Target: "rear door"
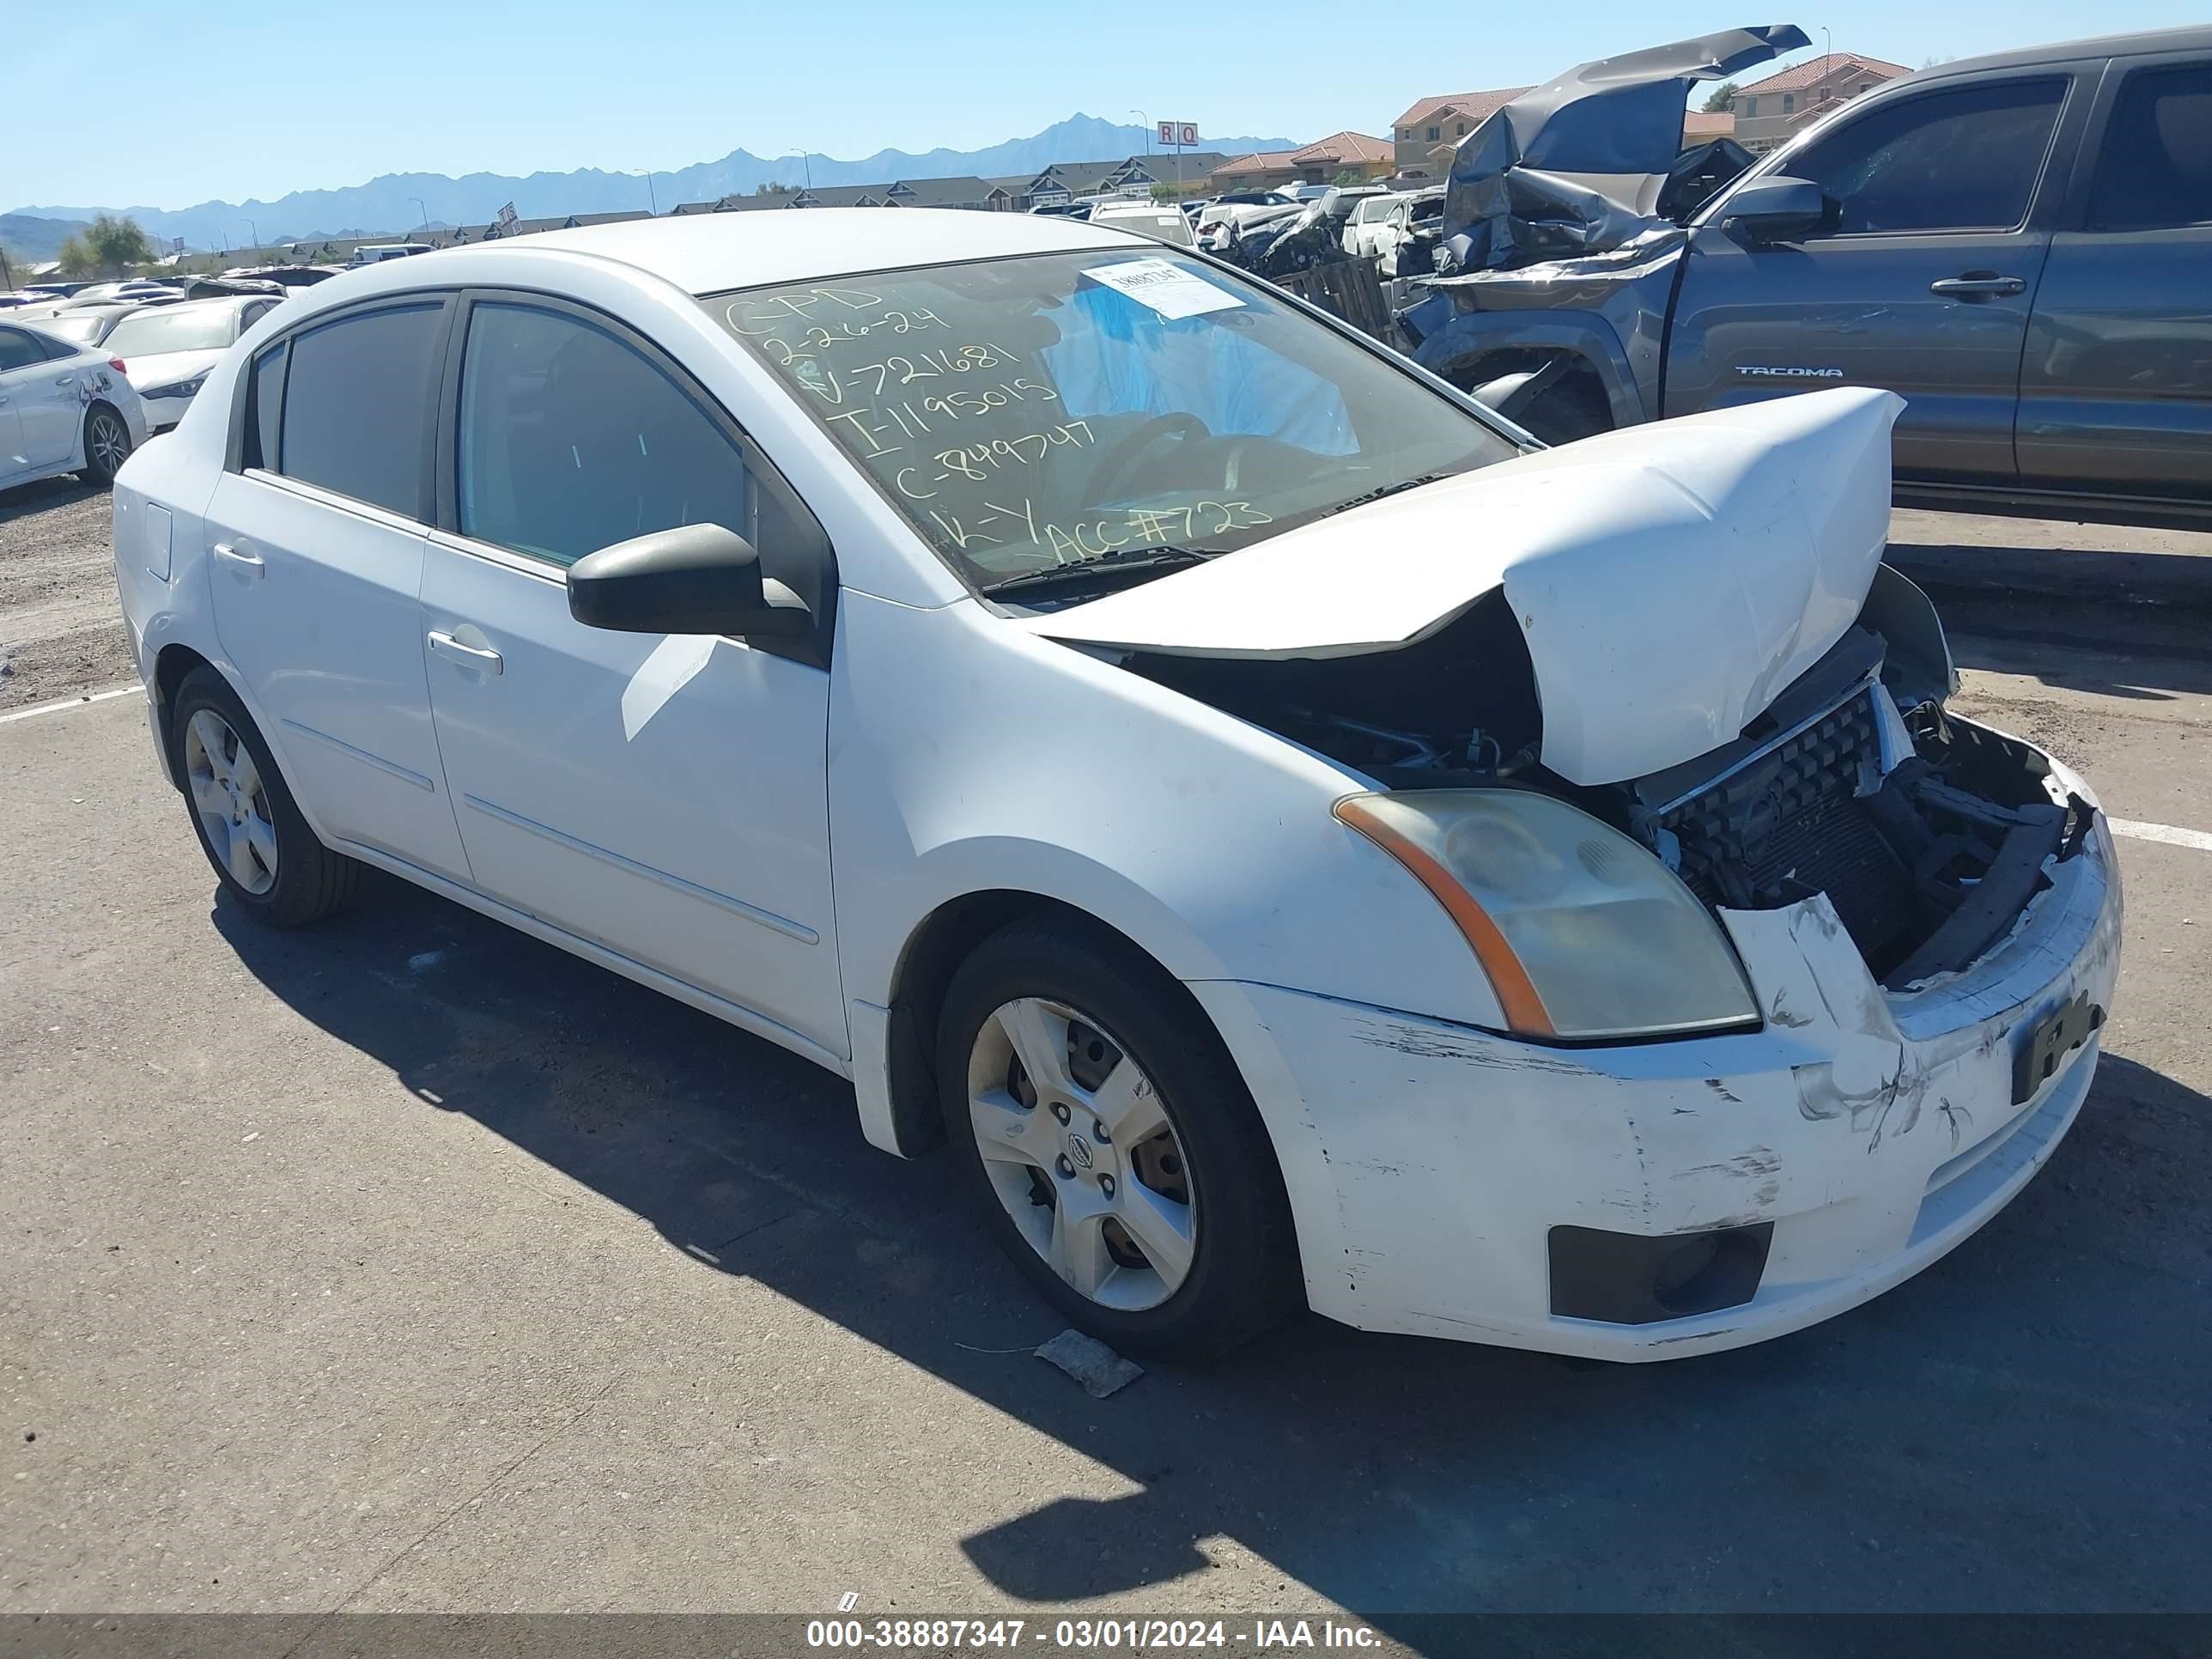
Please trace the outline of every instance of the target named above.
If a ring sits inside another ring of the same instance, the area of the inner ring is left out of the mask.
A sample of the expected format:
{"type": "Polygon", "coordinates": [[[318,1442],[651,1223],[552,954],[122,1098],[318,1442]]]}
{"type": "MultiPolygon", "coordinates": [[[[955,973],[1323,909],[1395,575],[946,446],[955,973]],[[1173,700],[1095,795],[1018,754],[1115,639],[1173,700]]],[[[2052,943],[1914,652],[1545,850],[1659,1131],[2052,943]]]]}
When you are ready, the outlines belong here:
{"type": "Polygon", "coordinates": [[[440,766],[422,665],[420,592],[431,501],[435,388],[451,316],[451,301],[435,295],[372,302],[291,333],[255,355],[229,465],[205,514],[216,629],[298,799],[327,839],[371,849],[455,880],[469,874],[440,766]]]}
{"type": "Polygon", "coordinates": [[[2028,331],[2016,444],[2022,483],[2065,489],[2212,500],[2212,59],[2201,52],[2123,58],[2115,63],[2097,109],[2093,167],[2087,167],[2055,240],[2028,331]]]}
{"type": "Polygon", "coordinates": [[[1815,181],[1832,202],[1828,228],[1792,243],[1759,245],[1725,221],[1725,203],[1692,233],[1670,334],[1663,410],[1670,416],[1842,384],[1884,387],[1907,398],[1893,440],[1899,474],[2005,483],[2014,477],[2013,430],[2027,322],[2043,266],[2078,119],[2064,121],[2081,74],[2068,68],[2032,73],[1979,79],[1887,98],[1840,120],[1764,171],[1815,181]]]}

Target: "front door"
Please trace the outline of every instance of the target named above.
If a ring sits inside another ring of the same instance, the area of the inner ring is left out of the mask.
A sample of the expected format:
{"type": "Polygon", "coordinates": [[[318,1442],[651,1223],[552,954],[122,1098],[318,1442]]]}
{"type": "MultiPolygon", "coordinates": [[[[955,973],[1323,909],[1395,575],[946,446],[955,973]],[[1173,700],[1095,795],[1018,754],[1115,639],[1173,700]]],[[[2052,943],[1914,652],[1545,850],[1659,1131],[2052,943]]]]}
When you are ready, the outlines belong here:
{"type": "Polygon", "coordinates": [[[244,453],[222,477],[205,514],[214,612],[223,651],[240,677],[295,795],[328,840],[370,848],[462,882],[469,873],[440,767],[424,675],[420,614],[435,380],[449,307],[437,300],[389,303],[342,313],[263,350],[252,364],[244,453]]]}
{"type": "Polygon", "coordinates": [[[1829,227],[1791,243],[1760,244],[1726,221],[1725,204],[1692,234],[1670,336],[1663,410],[1669,416],[1838,386],[1878,386],[1907,399],[1893,435],[1898,474],[1997,483],[2014,477],[2013,428],[2027,318],[2049,245],[2048,222],[2063,177],[2041,190],[2072,77],[2041,72],[2031,78],[1982,82],[1887,101],[1842,123],[1778,164],[1779,173],[1815,181],[1831,202],[1829,227]]]}
{"type": "Polygon", "coordinates": [[[2212,500],[2212,64],[2201,56],[2122,61],[2086,204],[2056,237],[2027,335],[2017,446],[2023,482],[2041,486],[2212,500]]]}
{"type": "Polygon", "coordinates": [[[826,789],[827,669],[725,637],[615,633],[582,626],[568,614],[565,568],[585,553],[661,528],[716,521],[753,541],[766,571],[819,599],[826,554],[818,531],[702,391],[648,344],[598,314],[540,301],[477,299],[465,322],[453,459],[452,532],[433,533],[422,590],[425,657],[438,738],[477,887],[507,904],[773,1022],[841,1057],[848,1052],[832,919],[826,789]]]}

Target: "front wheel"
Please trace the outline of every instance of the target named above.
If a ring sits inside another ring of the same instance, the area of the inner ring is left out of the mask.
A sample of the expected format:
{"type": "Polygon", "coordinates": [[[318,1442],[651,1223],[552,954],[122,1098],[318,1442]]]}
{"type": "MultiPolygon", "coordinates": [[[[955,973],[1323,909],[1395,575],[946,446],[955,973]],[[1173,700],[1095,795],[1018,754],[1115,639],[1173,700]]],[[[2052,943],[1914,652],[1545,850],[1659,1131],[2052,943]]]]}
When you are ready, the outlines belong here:
{"type": "Polygon", "coordinates": [[[1114,939],[1076,929],[1018,922],[985,942],[953,977],[939,1026],[938,1081],[954,1152],[982,1199],[988,1224],[1015,1262],[1075,1326],[1116,1346],[1188,1356],[1221,1352],[1256,1334],[1297,1304],[1299,1287],[1290,1212],[1271,1145],[1240,1075],[1205,1018],[1156,967],[1114,939]]]}
{"type": "Polygon", "coordinates": [[[111,487],[118,472],[132,451],[132,443],[128,428],[120,414],[106,404],[94,404],[87,413],[84,428],[85,477],[98,488],[111,487]]]}

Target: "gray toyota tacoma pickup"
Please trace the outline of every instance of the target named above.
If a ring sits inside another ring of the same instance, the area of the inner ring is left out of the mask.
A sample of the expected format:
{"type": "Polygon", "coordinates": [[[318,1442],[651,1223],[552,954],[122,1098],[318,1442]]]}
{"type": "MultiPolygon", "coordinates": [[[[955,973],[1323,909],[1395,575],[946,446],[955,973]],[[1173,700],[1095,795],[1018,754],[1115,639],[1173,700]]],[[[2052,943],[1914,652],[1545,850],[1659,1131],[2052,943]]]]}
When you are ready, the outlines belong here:
{"type": "MultiPolygon", "coordinates": [[[[1483,222],[1483,209],[1533,185],[1565,199],[1576,138],[1554,109],[1522,112],[1521,149],[1477,131],[1463,143],[1445,218],[1463,266],[1401,316],[1419,362],[1555,443],[1612,427],[1837,386],[1883,386],[1908,399],[1893,438],[1897,499],[1911,505],[2212,526],[2212,27],[2192,27],[2020,51],[1923,70],[1856,99],[1765,158],[1677,223],[1655,214],[1606,236],[1597,222],[1631,196],[1616,171],[1571,232],[1573,258],[1540,258],[1571,210],[1483,222]]],[[[1663,150],[1642,165],[1663,177],[1677,140],[1662,131],[1663,150]]],[[[1603,81],[1592,64],[1541,90],[1557,88],[1603,81]]],[[[1701,67],[1675,76],[1682,90],[1714,72],[1701,67]]]]}

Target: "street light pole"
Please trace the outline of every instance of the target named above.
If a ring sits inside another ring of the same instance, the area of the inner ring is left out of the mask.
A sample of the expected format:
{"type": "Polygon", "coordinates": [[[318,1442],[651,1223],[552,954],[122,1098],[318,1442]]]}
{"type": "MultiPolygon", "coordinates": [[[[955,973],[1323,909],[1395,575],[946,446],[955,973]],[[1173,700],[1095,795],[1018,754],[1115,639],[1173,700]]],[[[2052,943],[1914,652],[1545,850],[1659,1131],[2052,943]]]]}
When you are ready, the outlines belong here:
{"type": "Polygon", "coordinates": [[[1146,133],[1146,154],[1150,155],[1153,153],[1152,137],[1153,132],[1150,118],[1146,112],[1132,107],[1129,112],[1139,115],[1146,133]]]}
{"type": "Polygon", "coordinates": [[[652,171],[648,170],[645,177],[648,186],[649,206],[653,216],[658,216],[657,195],[654,190],[652,171]]]}

